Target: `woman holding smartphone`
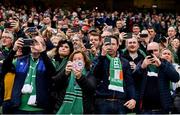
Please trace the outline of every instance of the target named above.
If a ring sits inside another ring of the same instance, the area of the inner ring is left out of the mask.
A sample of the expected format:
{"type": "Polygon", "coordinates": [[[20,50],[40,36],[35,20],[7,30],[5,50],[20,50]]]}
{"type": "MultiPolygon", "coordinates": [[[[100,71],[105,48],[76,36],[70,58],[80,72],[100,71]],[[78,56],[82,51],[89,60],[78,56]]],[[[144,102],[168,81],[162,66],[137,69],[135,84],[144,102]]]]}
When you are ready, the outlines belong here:
{"type": "Polygon", "coordinates": [[[65,70],[64,82],[67,82],[65,95],[62,95],[63,99],[63,102],[57,113],[58,114],[92,114],[94,109],[93,102],[93,97],[95,89],[95,79],[93,75],[91,74],[90,69],[90,62],[88,58],[84,52],[80,51],[76,51],[72,53],[70,57],[66,67],[65,70]]]}

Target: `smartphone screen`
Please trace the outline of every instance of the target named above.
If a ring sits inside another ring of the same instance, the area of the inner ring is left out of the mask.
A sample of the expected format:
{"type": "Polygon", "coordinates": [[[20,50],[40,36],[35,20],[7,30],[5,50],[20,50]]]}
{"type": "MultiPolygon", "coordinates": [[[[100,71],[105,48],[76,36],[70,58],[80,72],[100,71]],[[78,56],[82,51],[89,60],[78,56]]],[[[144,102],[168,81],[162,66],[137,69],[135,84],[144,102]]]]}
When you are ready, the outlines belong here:
{"type": "Polygon", "coordinates": [[[105,37],[104,40],[104,44],[109,45],[111,44],[111,38],[109,37],[105,37]]]}
{"type": "Polygon", "coordinates": [[[147,50],[147,56],[151,56],[148,58],[153,58],[153,54],[152,56],[153,52],[153,50],[147,50]]]}

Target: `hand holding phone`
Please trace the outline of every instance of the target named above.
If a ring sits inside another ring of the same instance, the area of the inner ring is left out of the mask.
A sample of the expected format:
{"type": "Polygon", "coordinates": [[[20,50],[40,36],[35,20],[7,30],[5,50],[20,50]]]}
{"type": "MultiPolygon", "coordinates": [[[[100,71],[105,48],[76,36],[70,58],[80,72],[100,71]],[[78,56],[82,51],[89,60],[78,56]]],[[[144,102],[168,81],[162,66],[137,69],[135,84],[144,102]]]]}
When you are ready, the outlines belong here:
{"type": "Polygon", "coordinates": [[[123,37],[124,39],[128,39],[132,38],[132,33],[125,33],[123,37]]]}

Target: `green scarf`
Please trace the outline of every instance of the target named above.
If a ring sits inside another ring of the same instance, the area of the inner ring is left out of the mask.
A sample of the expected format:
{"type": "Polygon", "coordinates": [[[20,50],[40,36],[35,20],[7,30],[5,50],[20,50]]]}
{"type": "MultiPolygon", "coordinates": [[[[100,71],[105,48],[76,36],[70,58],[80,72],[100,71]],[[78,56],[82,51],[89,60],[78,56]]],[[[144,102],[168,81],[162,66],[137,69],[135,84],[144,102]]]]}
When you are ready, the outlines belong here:
{"type": "MultiPolygon", "coordinates": [[[[68,86],[66,90],[66,94],[62,105],[57,113],[58,114],[83,114],[83,106],[82,95],[82,91],[75,79],[75,76],[73,72],[71,72],[70,78],[68,86]]],[[[83,68],[82,75],[86,75],[86,70],[84,69],[83,68]]]]}
{"type": "Polygon", "coordinates": [[[118,57],[112,58],[111,56],[107,55],[107,57],[110,61],[110,70],[109,68],[110,72],[110,78],[109,76],[110,83],[108,87],[110,90],[118,91],[120,92],[124,92],[123,83],[123,76],[122,65],[120,59],[118,57]]]}
{"type": "Polygon", "coordinates": [[[66,65],[68,60],[68,57],[64,57],[66,58],[63,58],[61,62],[59,64],[59,61],[56,61],[56,71],[58,71],[62,69],[63,67],[64,69],[66,65]]]}

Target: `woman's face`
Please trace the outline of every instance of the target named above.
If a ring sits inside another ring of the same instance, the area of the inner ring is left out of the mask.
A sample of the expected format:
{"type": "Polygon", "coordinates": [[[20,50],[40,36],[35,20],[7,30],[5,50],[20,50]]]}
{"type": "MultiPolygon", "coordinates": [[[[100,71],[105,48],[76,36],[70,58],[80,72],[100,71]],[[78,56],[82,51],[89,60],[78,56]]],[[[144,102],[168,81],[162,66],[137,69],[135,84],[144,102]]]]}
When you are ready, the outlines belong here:
{"type": "Polygon", "coordinates": [[[70,53],[70,48],[68,44],[66,42],[65,44],[61,44],[63,45],[59,47],[59,52],[57,52],[61,55],[59,56],[65,57],[69,55],[70,53]]]}
{"type": "Polygon", "coordinates": [[[172,54],[170,50],[163,50],[161,56],[162,59],[166,59],[167,61],[171,63],[172,61],[172,54]]]}
{"type": "Polygon", "coordinates": [[[79,61],[81,61],[85,64],[84,56],[80,53],[75,54],[73,57],[73,61],[72,59],[73,62],[81,60],[79,61]]]}

